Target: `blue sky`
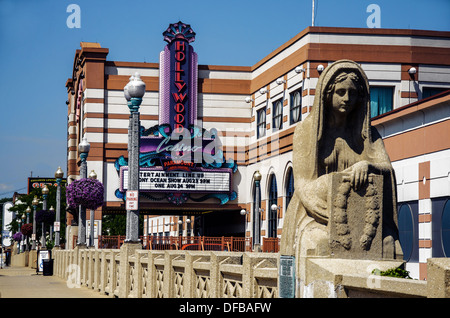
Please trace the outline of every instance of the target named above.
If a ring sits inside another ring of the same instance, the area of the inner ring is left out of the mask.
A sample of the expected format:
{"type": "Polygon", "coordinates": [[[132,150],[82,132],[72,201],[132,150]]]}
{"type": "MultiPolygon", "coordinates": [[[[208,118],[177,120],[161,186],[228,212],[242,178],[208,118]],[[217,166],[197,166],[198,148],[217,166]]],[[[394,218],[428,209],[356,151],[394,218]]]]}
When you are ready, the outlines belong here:
{"type": "MultiPolygon", "coordinates": [[[[15,190],[25,194],[28,176],[53,177],[57,167],[61,166],[66,175],[67,97],[65,82],[70,77],[74,55],[81,41],[96,42],[109,49],[108,60],[146,62],[159,62],[159,53],[165,45],[162,34],[169,24],[180,20],[191,25],[197,35],[193,45],[199,56],[199,64],[230,65],[253,65],[311,24],[311,14],[312,0],[261,0],[257,1],[237,0],[216,1],[212,0],[169,1],[119,0],[0,0],[0,198],[11,196],[15,190]],[[81,10],[81,28],[69,28],[65,22],[72,12],[66,12],[69,4],[77,4],[81,10]]],[[[381,28],[416,29],[450,31],[450,0],[316,0],[316,26],[353,27],[367,28],[366,20],[370,14],[365,11],[370,4],[377,4],[381,9],[381,28]]]]}

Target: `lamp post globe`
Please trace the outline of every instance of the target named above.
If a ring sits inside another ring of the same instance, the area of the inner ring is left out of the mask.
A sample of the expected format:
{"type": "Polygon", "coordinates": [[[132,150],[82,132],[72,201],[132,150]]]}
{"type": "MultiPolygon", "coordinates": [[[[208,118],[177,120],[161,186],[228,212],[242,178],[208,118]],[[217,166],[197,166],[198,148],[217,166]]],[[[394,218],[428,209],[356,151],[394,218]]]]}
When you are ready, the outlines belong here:
{"type": "Polygon", "coordinates": [[[49,191],[48,187],[46,186],[48,185],[44,185],[44,188],[42,190],[42,194],[44,195],[48,195],[49,191]]]}
{"type": "Polygon", "coordinates": [[[146,84],[142,80],[139,73],[137,72],[132,76],[130,77],[129,81],[124,88],[124,96],[127,101],[127,104],[131,112],[137,112],[142,101],[142,97],[144,96],[145,92],[146,84]]]}
{"type": "Polygon", "coordinates": [[[143,97],[145,93],[145,89],[146,85],[145,84],[142,80],[139,73],[137,71],[130,79],[129,83],[126,86],[127,93],[125,93],[124,91],[125,97],[128,92],[130,99],[135,98],[141,98],[143,97]]]}
{"type": "Polygon", "coordinates": [[[84,136],[81,141],[78,147],[78,151],[82,154],[88,154],[90,150],[90,145],[88,141],[87,140],[86,136],[84,136]]]}
{"type": "Polygon", "coordinates": [[[89,175],[88,177],[91,179],[97,179],[97,175],[94,170],[92,170],[89,175]]]}
{"type": "Polygon", "coordinates": [[[57,171],[55,173],[55,178],[58,179],[62,179],[64,175],[64,173],[62,169],[60,168],[62,167],[58,167],[57,171]]]}

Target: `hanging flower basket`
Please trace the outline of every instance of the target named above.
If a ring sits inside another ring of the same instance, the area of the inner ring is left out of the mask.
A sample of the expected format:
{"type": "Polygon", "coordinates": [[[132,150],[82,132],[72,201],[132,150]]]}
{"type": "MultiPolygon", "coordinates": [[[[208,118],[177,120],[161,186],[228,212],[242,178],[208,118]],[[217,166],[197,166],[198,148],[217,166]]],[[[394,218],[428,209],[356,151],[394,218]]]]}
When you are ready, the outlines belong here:
{"type": "Polygon", "coordinates": [[[102,206],[104,197],[104,189],[103,185],[99,180],[93,179],[84,178],[82,179],[76,180],[66,187],[66,194],[67,202],[70,208],[76,208],[80,205],[87,209],[91,209],[94,210],[99,207],[102,206]]]}
{"type": "Polygon", "coordinates": [[[18,232],[14,234],[13,237],[14,241],[18,242],[22,240],[22,233],[18,232]]]}
{"type": "Polygon", "coordinates": [[[38,224],[43,223],[47,224],[51,224],[54,222],[55,218],[55,212],[48,210],[41,210],[36,212],[36,221],[38,224]]]}
{"type": "Polygon", "coordinates": [[[31,236],[32,232],[32,223],[29,223],[22,225],[21,229],[21,233],[26,236],[31,236]]]}

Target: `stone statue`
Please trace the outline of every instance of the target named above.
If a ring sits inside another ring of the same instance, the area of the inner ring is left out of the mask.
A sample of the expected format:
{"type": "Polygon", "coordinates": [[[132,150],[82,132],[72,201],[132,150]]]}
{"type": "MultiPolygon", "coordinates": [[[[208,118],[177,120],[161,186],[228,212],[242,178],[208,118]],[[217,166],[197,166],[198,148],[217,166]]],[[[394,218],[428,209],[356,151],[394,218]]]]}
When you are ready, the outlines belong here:
{"type": "Polygon", "coordinates": [[[395,175],[381,137],[377,131],[370,123],[370,104],[368,80],[362,68],[355,62],[348,60],[340,60],[328,66],[322,73],[318,81],[313,108],[308,117],[297,125],[294,135],[294,146],[293,155],[295,191],[286,213],[281,240],[281,255],[290,255],[299,258],[309,256],[326,256],[342,258],[369,259],[403,259],[398,237],[395,175]]]}

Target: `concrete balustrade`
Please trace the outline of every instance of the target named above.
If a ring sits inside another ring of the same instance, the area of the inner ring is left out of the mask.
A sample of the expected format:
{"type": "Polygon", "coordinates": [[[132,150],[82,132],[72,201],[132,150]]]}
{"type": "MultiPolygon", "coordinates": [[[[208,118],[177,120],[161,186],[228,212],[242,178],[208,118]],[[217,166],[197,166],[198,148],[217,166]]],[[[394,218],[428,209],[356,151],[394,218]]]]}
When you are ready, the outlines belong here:
{"type": "MultiPolygon", "coordinates": [[[[278,284],[279,254],[271,253],[157,250],[150,251],[137,248],[123,249],[98,249],[76,248],[72,250],[53,250],[54,275],[66,279],[68,287],[74,288],[81,287],[89,288],[112,297],[128,298],[277,298],[279,294],[278,284]]],[[[371,261],[355,261],[321,258],[311,258],[306,263],[308,278],[303,291],[298,294],[303,297],[449,297],[448,278],[450,274],[450,259],[428,259],[428,266],[430,282],[416,280],[377,276],[365,271],[371,261]]]]}
{"type": "Polygon", "coordinates": [[[54,262],[54,275],[65,279],[70,287],[86,287],[113,297],[128,298],[175,298],[179,297],[200,298],[231,297],[242,298],[267,298],[278,297],[277,281],[278,277],[278,254],[237,252],[170,251],[150,251],[137,249],[127,257],[122,250],[104,249],[100,250],[76,248],[72,250],[55,250],[53,254],[54,262]]]}

